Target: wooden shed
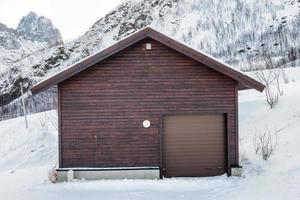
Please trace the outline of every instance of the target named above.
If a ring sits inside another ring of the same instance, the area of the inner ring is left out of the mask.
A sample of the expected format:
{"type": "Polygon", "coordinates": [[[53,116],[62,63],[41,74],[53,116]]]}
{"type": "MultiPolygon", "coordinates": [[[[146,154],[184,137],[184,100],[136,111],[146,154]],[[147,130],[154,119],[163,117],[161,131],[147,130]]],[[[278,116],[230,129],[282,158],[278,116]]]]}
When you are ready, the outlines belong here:
{"type": "Polygon", "coordinates": [[[230,66],[202,52],[197,51],[151,28],[146,28],[120,41],[112,46],[73,65],[32,87],[31,92],[36,94],[56,84],[58,88],[59,150],[59,171],[62,177],[66,178],[66,171],[73,169],[75,176],[93,179],[110,177],[118,178],[193,177],[220,175],[226,173],[230,175],[231,166],[239,166],[238,129],[238,90],[252,88],[263,92],[264,85],[236,70],[230,66]]]}

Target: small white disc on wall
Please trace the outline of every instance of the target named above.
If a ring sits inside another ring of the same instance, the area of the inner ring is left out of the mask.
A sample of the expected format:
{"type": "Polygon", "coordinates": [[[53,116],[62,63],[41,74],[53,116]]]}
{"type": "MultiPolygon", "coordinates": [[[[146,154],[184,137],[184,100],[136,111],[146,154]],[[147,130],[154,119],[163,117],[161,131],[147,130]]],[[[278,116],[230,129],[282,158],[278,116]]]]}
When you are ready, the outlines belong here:
{"type": "Polygon", "coordinates": [[[151,124],[149,120],[144,120],[143,122],[143,126],[144,128],[148,128],[152,125],[151,124]]]}

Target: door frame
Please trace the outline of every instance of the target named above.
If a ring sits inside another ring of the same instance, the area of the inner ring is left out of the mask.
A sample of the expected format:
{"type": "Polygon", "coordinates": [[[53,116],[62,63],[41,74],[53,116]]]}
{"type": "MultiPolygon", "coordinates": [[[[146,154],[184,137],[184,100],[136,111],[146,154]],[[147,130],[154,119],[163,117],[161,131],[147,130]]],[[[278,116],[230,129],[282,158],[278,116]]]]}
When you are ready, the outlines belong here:
{"type": "Polygon", "coordinates": [[[160,128],[159,132],[160,136],[160,147],[159,154],[160,161],[159,165],[160,175],[160,179],[163,179],[164,177],[165,168],[164,167],[164,131],[163,122],[165,117],[170,116],[176,116],[193,115],[197,116],[202,115],[223,115],[225,120],[224,126],[225,132],[225,147],[226,145],[225,151],[226,165],[227,167],[226,172],[229,177],[230,173],[230,169],[229,154],[230,153],[229,138],[228,129],[229,125],[228,112],[212,112],[207,111],[203,112],[183,112],[167,113],[161,114],[160,119],[160,128]]]}

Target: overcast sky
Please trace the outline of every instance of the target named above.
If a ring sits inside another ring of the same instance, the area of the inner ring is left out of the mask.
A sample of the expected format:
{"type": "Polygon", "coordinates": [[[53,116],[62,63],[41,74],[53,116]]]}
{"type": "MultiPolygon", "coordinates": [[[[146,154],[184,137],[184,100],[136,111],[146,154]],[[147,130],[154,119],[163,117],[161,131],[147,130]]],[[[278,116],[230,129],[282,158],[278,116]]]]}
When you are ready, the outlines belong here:
{"type": "Polygon", "coordinates": [[[39,15],[42,15],[46,17],[51,19],[55,27],[57,27],[60,31],[64,40],[73,39],[86,32],[95,22],[117,6],[125,0],[0,0],[0,22],[12,28],[16,27],[21,17],[25,15],[31,11],[33,11],[39,15]]]}

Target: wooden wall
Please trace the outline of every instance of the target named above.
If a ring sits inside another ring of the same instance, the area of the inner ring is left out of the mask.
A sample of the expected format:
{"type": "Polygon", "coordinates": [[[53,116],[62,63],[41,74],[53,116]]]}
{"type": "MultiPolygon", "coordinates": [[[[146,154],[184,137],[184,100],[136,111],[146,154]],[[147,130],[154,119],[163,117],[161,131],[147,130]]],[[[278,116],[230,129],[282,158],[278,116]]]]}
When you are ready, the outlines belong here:
{"type": "Polygon", "coordinates": [[[237,106],[237,83],[233,80],[151,39],[146,39],[66,80],[59,84],[60,136],[60,167],[90,167],[145,166],[160,166],[160,133],[162,114],[178,114],[227,113],[228,119],[228,165],[238,163],[237,132],[236,112],[237,106]],[[146,119],[151,121],[151,127],[147,129],[143,128],[142,123],[146,119]],[[146,42],[152,42],[152,50],[148,51],[144,48],[146,42]]]}

